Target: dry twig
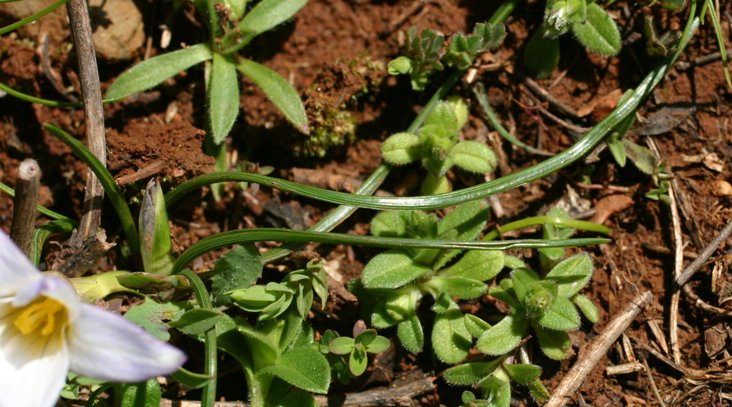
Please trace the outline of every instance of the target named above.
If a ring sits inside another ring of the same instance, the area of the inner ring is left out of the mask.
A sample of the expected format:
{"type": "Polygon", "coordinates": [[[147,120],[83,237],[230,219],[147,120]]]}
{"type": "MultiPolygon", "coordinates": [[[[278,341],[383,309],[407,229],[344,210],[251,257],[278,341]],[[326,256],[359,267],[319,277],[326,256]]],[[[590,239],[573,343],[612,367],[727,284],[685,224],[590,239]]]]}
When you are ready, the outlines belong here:
{"type": "MultiPolygon", "coordinates": [[[[85,119],[85,125],[88,148],[99,161],[106,165],[106,158],[107,154],[101,90],[89,16],[86,2],[82,0],[69,0],[66,5],[77,56],[78,66],[85,119]]],[[[100,225],[104,191],[100,182],[93,173],[88,171],[82,216],[78,229],[71,240],[72,246],[80,246],[100,225]]]]}
{"type": "Polygon", "coordinates": [[[588,376],[590,372],[617,339],[641,311],[643,307],[649,303],[654,296],[649,292],[645,292],[637,295],[623,311],[623,312],[610,322],[602,333],[593,339],[586,349],[586,351],[581,353],[579,359],[553,392],[552,396],[544,407],[560,407],[566,404],[570,395],[574,393],[588,376]]]}
{"type": "Polygon", "coordinates": [[[19,166],[16,186],[12,220],[10,232],[11,237],[22,251],[28,256],[31,254],[33,231],[35,226],[36,214],[36,206],[38,202],[38,193],[40,185],[41,170],[35,159],[26,159],[19,166]]]}

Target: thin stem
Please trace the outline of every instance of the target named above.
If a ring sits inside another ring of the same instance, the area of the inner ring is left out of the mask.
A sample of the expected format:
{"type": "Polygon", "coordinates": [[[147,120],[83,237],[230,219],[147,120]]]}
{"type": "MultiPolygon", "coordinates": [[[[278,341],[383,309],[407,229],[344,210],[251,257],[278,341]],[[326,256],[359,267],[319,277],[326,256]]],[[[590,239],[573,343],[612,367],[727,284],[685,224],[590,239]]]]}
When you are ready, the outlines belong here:
{"type": "MultiPolygon", "coordinates": [[[[206,362],[204,371],[206,376],[210,377],[208,384],[203,387],[201,403],[202,407],[210,407],[214,406],[216,397],[217,373],[217,339],[215,326],[205,333],[205,360],[206,362]]],[[[186,277],[191,284],[200,309],[213,310],[212,304],[205,286],[198,275],[189,270],[183,270],[180,274],[186,277]]]]}
{"type": "Polygon", "coordinates": [[[13,208],[13,217],[10,232],[11,237],[26,256],[30,256],[32,251],[33,231],[35,226],[36,216],[36,208],[38,201],[38,194],[40,185],[41,171],[37,162],[33,159],[26,159],[19,165],[16,189],[16,195],[13,208]]]}
{"type": "MultiPolygon", "coordinates": [[[[106,167],[107,158],[102,99],[99,76],[92,37],[92,32],[86,2],[82,0],[70,0],[67,4],[67,10],[77,55],[85,121],[86,134],[89,151],[106,167]]],[[[101,214],[103,203],[104,190],[101,183],[93,173],[89,172],[87,178],[85,193],[83,213],[78,232],[72,239],[72,245],[78,246],[91,235],[101,224],[101,214]]]]}

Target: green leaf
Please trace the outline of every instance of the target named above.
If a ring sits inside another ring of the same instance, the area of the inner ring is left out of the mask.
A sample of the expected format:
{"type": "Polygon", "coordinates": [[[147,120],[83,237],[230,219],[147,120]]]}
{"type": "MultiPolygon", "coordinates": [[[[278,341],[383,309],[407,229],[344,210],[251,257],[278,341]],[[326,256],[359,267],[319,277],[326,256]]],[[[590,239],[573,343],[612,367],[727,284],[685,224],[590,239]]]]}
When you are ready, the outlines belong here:
{"type": "Polygon", "coordinates": [[[320,394],[326,394],[328,390],[331,378],[330,367],[326,358],[318,351],[312,347],[298,347],[283,354],[277,359],[274,365],[268,366],[261,370],[261,374],[272,374],[292,385],[307,391],[320,394]]]}
{"type": "Polygon", "coordinates": [[[579,42],[589,50],[602,55],[617,55],[620,51],[622,45],[619,31],[615,23],[603,8],[595,3],[587,5],[587,11],[586,20],[578,19],[572,22],[572,31],[579,42]]]}
{"type": "Polygon", "coordinates": [[[511,380],[515,381],[521,384],[528,385],[535,380],[540,376],[542,371],[541,367],[531,364],[505,364],[503,367],[506,372],[511,380]]]}
{"type": "Polygon", "coordinates": [[[443,270],[437,274],[441,277],[464,277],[480,281],[487,281],[493,278],[500,273],[504,266],[505,256],[502,251],[482,250],[470,250],[463,257],[450,267],[443,270]]]}
{"type": "Polygon", "coordinates": [[[363,344],[357,343],[353,350],[350,354],[348,363],[349,369],[352,375],[357,377],[364,373],[368,365],[368,359],[366,350],[363,344]]]}
{"type": "Polygon", "coordinates": [[[170,323],[170,326],[176,327],[182,332],[188,335],[195,336],[206,332],[214,327],[222,315],[216,311],[199,308],[187,311],[176,320],[170,323]]]}
{"type": "Polygon", "coordinates": [[[402,211],[382,211],[372,218],[370,225],[370,231],[373,236],[384,237],[404,237],[406,232],[406,223],[402,211]]]}
{"type": "Polygon", "coordinates": [[[433,277],[424,285],[430,288],[436,293],[445,293],[452,296],[467,300],[478,298],[486,292],[487,288],[484,282],[463,277],[433,277]]]}
{"type": "Polygon", "coordinates": [[[472,385],[479,382],[494,371],[501,363],[501,358],[485,362],[471,362],[452,367],[444,371],[443,377],[447,383],[454,385],[472,385]]]}
{"type": "Polygon", "coordinates": [[[511,272],[511,280],[513,288],[519,301],[523,302],[527,293],[532,289],[535,284],[540,281],[539,276],[530,269],[518,269],[511,272]]]}
{"type": "Polygon", "coordinates": [[[140,238],[140,252],[145,272],[157,275],[171,275],[174,260],[172,253],[172,244],[167,212],[162,189],[155,180],[151,180],[147,185],[141,206],[138,221],[138,230],[140,238]]]}
{"type": "MultiPolygon", "coordinates": [[[[467,241],[474,240],[480,233],[485,226],[488,216],[488,207],[484,200],[477,200],[456,207],[446,215],[438,224],[437,232],[439,237],[445,239],[467,241]]],[[[459,254],[462,250],[446,250],[439,253],[432,266],[433,270],[438,270],[459,254]]]]}
{"type": "Polygon", "coordinates": [[[597,308],[592,302],[592,301],[585,296],[581,294],[576,294],[572,299],[572,301],[587,319],[592,323],[596,323],[599,319],[599,313],[597,308]]]}
{"type": "Polygon", "coordinates": [[[211,280],[213,303],[218,306],[231,302],[230,297],[224,293],[240,289],[248,288],[258,280],[262,273],[263,266],[260,254],[253,244],[244,246],[235,246],[227,253],[216,262],[211,280]]]}
{"type": "Polygon", "coordinates": [[[181,307],[174,303],[158,303],[148,298],[142,304],[132,307],[124,316],[124,318],[140,326],[157,339],[167,342],[170,338],[168,331],[169,327],[164,321],[168,321],[175,320],[184,311],[181,307]]]}
{"type": "Polygon", "coordinates": [[[487,399],[491,400],[490,407],[510,407],[511,397],[511,390],[510,383],[506,380],[502,380],[495,375],[491,375],[479,383],[479,386],[483,391],[487,399]]]}
{"type": "Polygon", "coordinates": [[[351,353],[354,347],[355,342],[353,338],[347,337],[337,337],[330,342],[328,346],[329,352],[338,355],[345,355],[351,353]]]}
{"type": "Polygon", "coordinates": [[[383,159],[390,164],[395,165],[405,165],[419,159],[421,155],[421,142],[418,136],[414,134],[405,132],[401,132],[392,135],[385,140],[381,147],[381,151],[383,159]]]}
{"type": "Polygon", "coordinates": [[[617,137],[610,137],[607,142],[607,146],[613,157],[620,167],[624,167],[626,163],[626,157],[625,148],[623,144],[621,139],[617,137]]]}
{"type": "Polygon", "coordinates": [[[493,151],[488,147],[481,143],[473,141],[460,141],[450,151],[450,158],[455,165],[467,171],[475,173],[489,173],[493,171],[497,163],[496,157],[493,151]]]}
{"type": "MultiPolygon", "coordinates": [[[[309,130],[306,112],[297,92],[287,81],[274,71],[260,64],[244,58],[238,58],[236,64],[236,68],[244,75],[254,82],[264,93],[271,102],[276,106],[289,122],[293,124],[298,130],[309,135],[309,130]]],[[[300,0],[292,0],[295,2],[300,0]]]]}
{"type": "Polygon", "coordinates": [[[542,352],[548,357],[554,360],[562,360],[567,358],[571,352],[571,342],[567,332],[550,330],[544,328],[536,324],[532,324],[532,327],[539,343],[542,352]]]}
{"type": "Polygon", "coordinates": [[[515,317],[510,315],[505,317],[498,323],[487,330],[478,338],[477,345],[478,350],[487,355],[497,356],[505,354],[517,347],[522,339],[529,325],[525,319],[515,317]]]}
{"type": "Polygon", "coordinates": [[[593,267],[591,257],[586,253],[582,253],[570,257],[562,261],[553,268],[546,276],[546,280],[551,280],[556,282],[558,287],[558,295],[569,298],[579,292],[589,281],[593,272],[593,267]]]}
{"type": "Polygon", "coordinates": [[[240,31],[256,35],[269,30],[286,21],[291,18],[306,4],[308,0],[262,0],[246,14],[237,27],[240,31]]]}
{"type": "Polygon", "coordinates": [[[161,397],[161,390],[157,380],[154,378],[141,383],[120,385],[123,388],[121,398],[121,407],[155,407],[160,405],[161,397]]]}
{"type": "Polygon", "coordinates": [[[525,47],[523,54],[523,64],[528,73],[532,76],[538,79],[548,78],[559,63],[560,56],[559,39],[544,37],[544,29],[537,29],[532,35],[525,47]]]}
{"type": "Polygon", "coordinates": [[[415,353],[421,352],[424,345],[424,335],[422,326],[420,320],[416,315],[412,315],[410,318],[399,323],[397,327],[397,331],[398,337],[403,347],[409,351],[415,353]]]}
{"type": "Polygon", "coordinates": [[[570,300],[562,296],[556,296],[549,309],[544,312],[543,316],[537,321],[542,327],[553,330],[565,331],[569,331],[578,329],[581,322],[580,317],[575,307],[570,300]]]}
{"type": "Polygon", "coordinates": [[[149,89],[159,84],[182,71],[186,70],[192,66],[213,58],[213,53],[207,44],[198,44],[193,46],[154,57],[137,64],[119,76],[107,90],[104,99],[117,100],[132,94],[149,89]]]}
{"type": "Polygon", "coordinates": [[[472,345],[472,337],[465,326],[463,315],[453,302],[453,306],[446,312],[437,315],[433,327],[431,336],[432,340],[432,346],[436,356],[445,363],[452,364],[458,363],[466,357],[472,345]]]}
{"type": "Polygon", "coordinates": [[[467,329],[474,338],[479,338],[483,333],[485,331],[490,328],[491,325],[477,316],[470,314],[464,314],[464,323],[467,329]]]}
{"type": "Polygon", "coordinates": [[[627,156],[636,167],[638,170],[647,175],[653,175],[658,164],[658,161],[651,151],[647,148],[639,145],[627,139],[623,139],[622,141],[627,156]]]}
{"type": "Polygon", "coordinates": [[[431,268],[414,262],[409,256],[402,252],[394,250],[389,250],[376,256],[369,261],[363,270],[362,279],[364,286],[368,288],[379,288],[388,289],[398,288],[414,280],[431,271],[431,268]]]}
{"type": "Polygon", "coordinates": [[[356,343],[360,343],[364,345],[364,346],[368,346],[378,335],[375,329],[366,329],[357,335],[354,339],[356,343]]]}
{"type": "Polygon", "coordinates": [[[386,350],[391,344],[390,340],[388,338],[381,336],[377,336],[373,341],[366,345],[366,349],[368,353],[380,353],[386,350]]]}
{"type": "Polygon", "coordinates": [[[214,53],[210,75],[208,82],[207,97],[208,104],[207,108],[212,139],[216,145],[221,144],[232,128],[236,120],[239,110],[239,94],[238,77],[236,71],[236,67],[231,56],[214,53]]]}

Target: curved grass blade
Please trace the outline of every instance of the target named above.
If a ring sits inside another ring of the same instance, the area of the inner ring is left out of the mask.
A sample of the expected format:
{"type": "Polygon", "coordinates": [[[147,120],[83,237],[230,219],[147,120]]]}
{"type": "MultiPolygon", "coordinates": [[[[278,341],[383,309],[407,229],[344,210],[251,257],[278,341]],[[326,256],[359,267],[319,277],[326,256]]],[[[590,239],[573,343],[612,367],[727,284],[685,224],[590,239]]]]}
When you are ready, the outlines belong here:
{"type": "Polygon", "coordinates": [[[32,22],[45,15],[53,11],[67,2],[69,0],[59,0],[38,12],[32,15],[4,27],[0,27],[0,35],[5,34],[32,22]]]}
{"type": "Polygon", "coordinates": [[[604,238],[583,238],[559,240],[525,239],[520,239],[508,241],[472,241],[436,240],[363,236],[337,233],[302,231],[274,228],[250,229],[234,230],[217,234],[203,239],[190,247],[179,256],[174,265],[173,270],[174,274],[181,271],[184,267],[200,255],[215,249],[232,245],[266,241],[281,241],[303,243],[315,242],[331,244],[346,244],[379,247],[421,248],[463,249],[502,250],[513,248],[536,248],[580,246],[600,244],[610,241],[604,238]]]}
{"type": "Polygon", "coordinates": [[[88,149],[78,140],[56,126],[49,124],[45,124],[44,128],[67,145],[79,159],[81,159],[98,178],[117,213],[117,214],[126,237],[132,254],[134,258],[138,258],[140,246],[136,227],[130,209],[127,205],[124,195],[115,182],[110,174],[102,163],[88,151],[88,149]]]}
{"type": "Polygon", "coordinates": [[[285,117],[288,121],[294,125],[297,129],[305,134],[309,134],[309,130],[307,118],[302,102],[297,92],[287,81],[274,71],[260,64],[244,58],[238,58],[236,62],[236,69],[251,80],[264,92],[267,97],[285,117]]]}
{"type": "Polygon", "coordinates": [[[497,238],[503,233],[510,231],[521,229],[526,227],[546,224],[550,224],[580,230],[594,232],[609,235],[610,229],[602,225],[596,223],[573,219],[562,218],[554,216],[535,216],[508,223],[497,227],[497,229],[486,234],[483,240],[492,240],[497,238]]]}
{"type": "MultiPolygon", "coordinates": [[[[66,216],[54,211],[39,205],[36,206],[37,211],[45,215],[54,220],[63,221],[76,225],[78,222],[66,216]]],[[[0,182],[0,191],[5,193],[14,199],[15,193],[14,189],[4,183],[0,182]]]]}
{"type": "Polygon", "coordinates": [[[118,100],[132,94],[152,88],[178,73],[213,57],[210,47],[206,44],[199,44],[179,50],[166,53],[141,62],[121,74],[106,91],[105,99],[118,100]]]}
{"type": "Polygon", "coordinates": [[[650,72],[638,86],[625,103],[619,105],[602,121],[577,142],[566,150],[538,164],[486,183],[448,193],[429,196],[405,197],[380,197],[356,195],[313,187],[275,178],[254,174],[236,172],[216,173],[199,176],[181,185],[166,196],[166,201],[170,204],[192,190],[208,184],[227,181],[252,182],[315,199],[333,203],[372,209],[436,209],[452,206],[479,199],[498,193],[513,189],[527,183],[544,177],[575,162],[591,151],[600,142],[620,123],[629,115],[633,114],[652,89],[663,79],[672,59],[650,72]]]}
{"type": "MultiPolygon", "coordinates": [[[[205,333],[204,344],[205,342],[205,369],[204,367],[205,375],[209,377],[208,383],[203,388],[201,402],[202,407],[213,407],[215,402],[217,379],[217,343],[216,328],[213,327],[205,333]]],[[[199,308],[212,311],[213,309],[208,292],[204,284],[198,275],[189,270],[183,270],[179,273],[186,277],[189,281],[194,292],[199,308]]]]}
{"type": "Polygon", "coordinates": [[[14,89],[0,82],[0,91],[7,93],[9,95],[21,100],[31,103],[35,103],[50,107],[69,108],[78,108],[84,105],[80,102],[68,102],[58,101],[40,98],[33,96],[27,94],[14,89]]]}

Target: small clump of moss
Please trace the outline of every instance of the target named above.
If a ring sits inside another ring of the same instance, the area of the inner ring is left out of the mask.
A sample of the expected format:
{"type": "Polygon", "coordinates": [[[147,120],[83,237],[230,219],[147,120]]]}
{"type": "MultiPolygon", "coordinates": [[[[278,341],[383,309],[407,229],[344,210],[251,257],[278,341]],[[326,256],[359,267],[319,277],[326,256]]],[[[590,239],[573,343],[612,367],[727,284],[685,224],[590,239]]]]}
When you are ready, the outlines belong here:
{"type": "Polygon", "coordinates": [[[366,56],[346,61],[337,61],[332,65],[322,70],[305,93],[304,98],[311,134],[306,138],[299,138],[290,145],[294,155],[301,158],[324,158],[332,149],[343,146],[355,140],[356,127],[356,119],[349,110],[355,107],[359,102],[359,97],[367,93],[381,82],[385,75],[384,62],[375,61],[366,56]]]}

